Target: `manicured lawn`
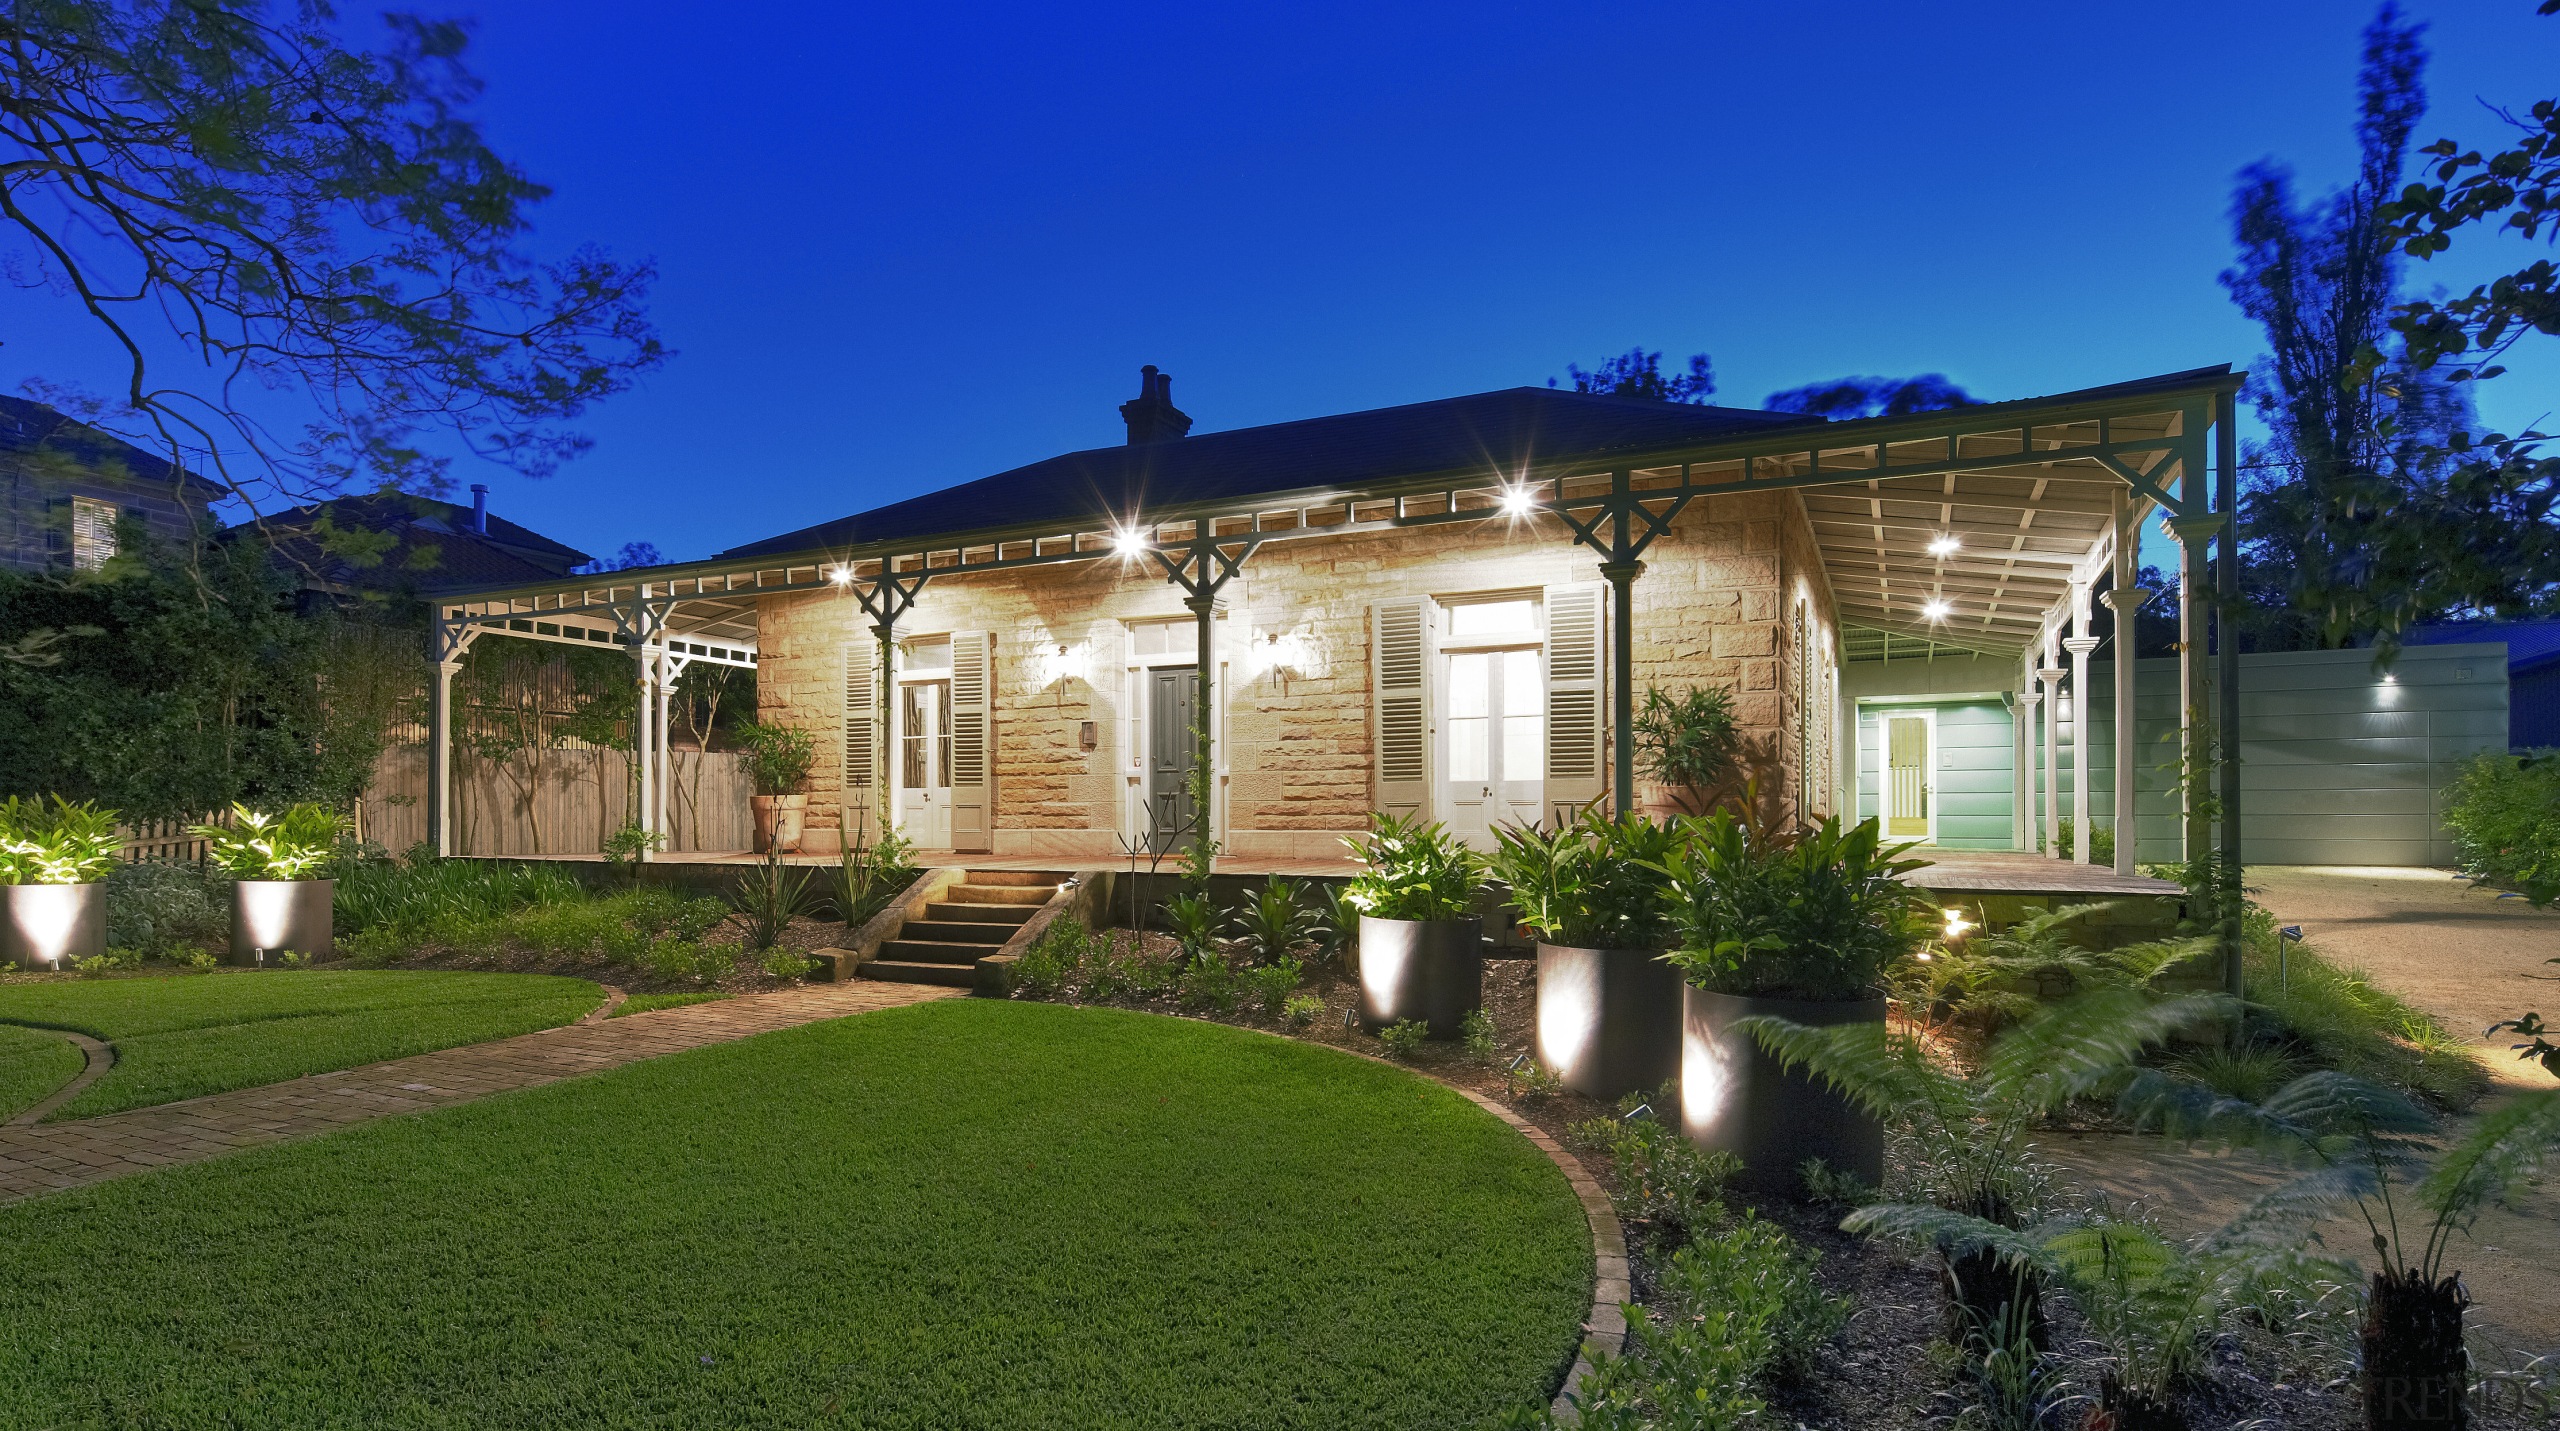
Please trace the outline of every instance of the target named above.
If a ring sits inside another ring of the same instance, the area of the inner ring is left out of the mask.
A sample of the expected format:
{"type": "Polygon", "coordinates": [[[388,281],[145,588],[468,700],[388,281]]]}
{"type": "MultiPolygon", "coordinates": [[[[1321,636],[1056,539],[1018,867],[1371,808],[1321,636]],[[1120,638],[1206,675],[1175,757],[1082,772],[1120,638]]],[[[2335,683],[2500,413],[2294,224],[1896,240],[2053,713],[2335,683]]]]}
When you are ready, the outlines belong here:
{"type": "Polygon", "coordinates": [[[1587,1225],[1564,1177],[1520,1136],[1455,1094],[1395,1069],[1216,1025],[1045,1004],[953,1000],[833,1021],[0,1209],[0,1394],[24,1424],[466,1427],[1477,1427],[1547,1394],[1571,1357],[1593,1277],[1587,1225]]]}
{"type": "Polygon", "coordinates": [[[630,995],[609,1017],[619,1017],[661,1009],[722,1000],[732,996],[716,992],[684,992],[630,995]]]}
{"type": "Polygon", "coordinates": [[[212,974],[0,985],[0,1022],[72,1029],[115,1044],[114,1068],[52,1117],[74,1118],[183,1099],[528,1032],[571,1022],[603,1001],[602,990],[585,979],[459,972],[335,971],[241,971],[212,974]]]}
{"type": "Polygon", "coordinates": [[[74,1044],[58,1035],[0,1024],[0,1120],[12,1117],[39,1102],[81,1071],[86,1057],[74,1044]]]}

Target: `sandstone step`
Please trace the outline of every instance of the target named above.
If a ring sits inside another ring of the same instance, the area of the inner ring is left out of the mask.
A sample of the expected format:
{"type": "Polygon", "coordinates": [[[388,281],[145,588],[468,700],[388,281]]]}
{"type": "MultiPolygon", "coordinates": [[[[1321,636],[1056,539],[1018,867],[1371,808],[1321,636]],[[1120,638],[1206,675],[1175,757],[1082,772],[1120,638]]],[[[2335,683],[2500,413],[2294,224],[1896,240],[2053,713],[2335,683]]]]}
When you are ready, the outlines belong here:
{"type": "Polygon", "coordinates": [[[962,922],[953,920],[933,919],[907,922],[903,926],[899,937],[901,941],[923,941],[1001,946],[1017,932],[1018,924],[999,922],[962,922]]]}
{"type": "Polygon", "coordinates": [[[1001,944],[963,943],[945,943],[901,938],[884,942],[877,957],[888,960],[918,963],[947,963],[974,964],[976,959],[999,952],[1001,944]]]}
{"type": "Polygon", "coordinates": [[[862,964],[860,974],[862,978],[882,981],[970,988],[975,982],[975,964],[920,963],[875,959],[862,964]]]}
{"type": "Polygon", "coordinates": [[[937,900],[928,902],[925,911],[926,919],[934,921],[953,921],[965,923],[1001,923],[1017,925],[1027,922],[1038,913],[1037,906],[1004,904],[962,903],[937,900]]]}
{"type": "Polygon", "coordinates": [[[1052,890],[1070,876],[1066,873],[1053,871],[993,870],[970,870],[965,875],[966,883],[982,886],[1037,886],[1052,890]]]}
{"type": "Polygon", "coordinates": [[[970,883],[956,886],[945,892],[949,902],[994,905],[1022,905],[1034,907],[1045,904],[1056,891],[1055,884],[1036,886],[992,886],[970,883]]]}

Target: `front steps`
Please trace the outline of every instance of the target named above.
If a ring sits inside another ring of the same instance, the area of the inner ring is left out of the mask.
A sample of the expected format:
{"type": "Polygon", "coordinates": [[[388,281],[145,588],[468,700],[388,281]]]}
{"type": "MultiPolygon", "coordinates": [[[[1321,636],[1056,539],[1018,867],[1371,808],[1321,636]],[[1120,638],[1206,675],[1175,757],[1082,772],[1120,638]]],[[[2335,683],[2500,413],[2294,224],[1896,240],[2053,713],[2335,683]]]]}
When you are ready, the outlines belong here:
{"type": "Polygon", "coordinates": [[[1043,907],[1069,875],[1042,871],[967,871],[938,898],[925,903],[920,917],[907,919],[897,937],[884,942],[875,955],[860,966],[860,977],[891,982],[973,987],[978,959],[994,954],[1043,907]]]}

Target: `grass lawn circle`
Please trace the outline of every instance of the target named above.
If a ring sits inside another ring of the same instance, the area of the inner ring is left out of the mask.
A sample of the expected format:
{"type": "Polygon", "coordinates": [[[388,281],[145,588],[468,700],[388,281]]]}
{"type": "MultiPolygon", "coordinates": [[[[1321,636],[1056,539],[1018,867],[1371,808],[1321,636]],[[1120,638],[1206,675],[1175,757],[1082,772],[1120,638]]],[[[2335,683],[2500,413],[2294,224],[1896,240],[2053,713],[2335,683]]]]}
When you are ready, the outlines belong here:
{"type": "Polygon", "coordinates": [[[1489,1426],[1507,1406],[1543,1404],[1573,1357],[1594,1277],[1589,1226],[1564,1174],[1518,1133],[1450,1089],[1376,1063],[1211,1024],[1045,1004],[952,1000],[811,1025],[452,1108],[0,1209],[13,1275],[0,1281],[0,1392],[27,1423],[680,1427],[1489,1426]]]}

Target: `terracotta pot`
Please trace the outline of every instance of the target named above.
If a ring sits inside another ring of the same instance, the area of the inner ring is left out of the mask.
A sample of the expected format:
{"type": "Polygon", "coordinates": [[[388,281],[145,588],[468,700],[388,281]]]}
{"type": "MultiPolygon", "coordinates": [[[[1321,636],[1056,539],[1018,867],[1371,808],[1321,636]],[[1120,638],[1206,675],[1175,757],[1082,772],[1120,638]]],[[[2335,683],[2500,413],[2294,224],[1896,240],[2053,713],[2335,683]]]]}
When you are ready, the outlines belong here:
{"type": "Polygon", "coordinates": [[[274,964],[288,951],[316,961],[334,957],[334,879],[292,881],[241,880],[234,884],[232,928],[229,963],[254,967],[274,964]]]}
{"type": "Polygon", "coordinates": [[[69,970],[77,959],[104,954],[106,925],[103,883],[70,885],[25,884],[0,886],[0,962],[27,971],[69,970]]]}
{"type": "Polygon", "coordinates": [[[803,794],[773,796],[755,795],[750,800],[756,824],[756,853],[766,853],[778,850],[785,853],[797,851],[802,841],[807,797],[803,794]]]}
{"type": "Polygon", "coordinates": [[[1752,1016],[1775,1016],[1815,1028],[1885,1021],[1886,1000],[1820,1001],[1732,996],[1684,985],[1680,1077],[1682,1132],[1700,1146],[1732,1152],[1744,1162],[1739,1184],[1755,1192],[1789,1192],[1798,1188],[1802,1162],[1818,1156],[1835,1171],[1849,1172],[1872,1186],[1882,1182],[1884,1139],[1881,1124],[1801,1069],[1786,1071],[1737,1023],[1752,1016]]]}
{"type": "Polygon", "coordinates": [[[1541,943],[1537,944],[1536,1052],[1541,1063],[1574,1090],[1606,1102],[1630,1092],[1655,1090],[1672,1080],[1681,1066],[1682,986],[1680,971],[1655,950],[1600,950],[1541,943]]]}
{"type": "Polygon", "coordinates": [[[1458,1038],[1466,1015],[1482,1005],[1482,920],[1475,917],[1441,921],[1390,920],[1364,915],[1360,917],[1358,954],[1362,1020],[1372,1030],[1406,1019],[1422,1020],[1435,1038],[1458,1038]]]}

